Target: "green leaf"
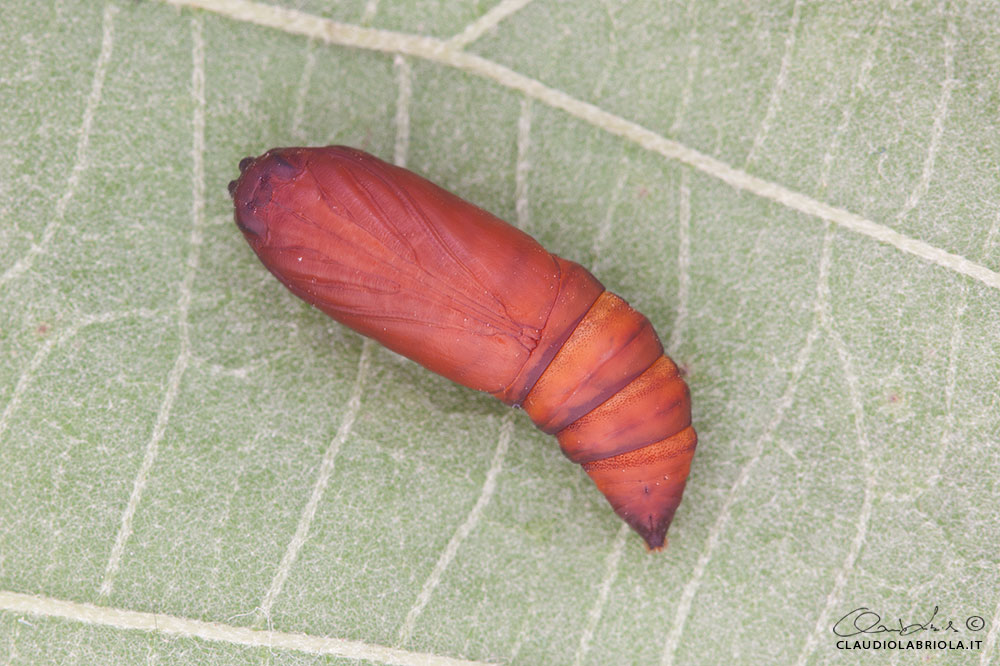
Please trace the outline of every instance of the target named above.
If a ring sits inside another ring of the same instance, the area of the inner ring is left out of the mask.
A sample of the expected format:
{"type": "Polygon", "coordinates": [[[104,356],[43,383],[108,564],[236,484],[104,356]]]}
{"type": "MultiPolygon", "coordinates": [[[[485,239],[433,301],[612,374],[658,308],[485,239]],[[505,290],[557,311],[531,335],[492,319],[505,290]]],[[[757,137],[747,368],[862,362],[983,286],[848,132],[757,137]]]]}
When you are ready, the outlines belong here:
{"type": "Polygon", "coordinates": [[[0,522],[0,657],[11,663],[452,663],[448,659],[530,664],[899,662],[915,659],[986,663],[997,660],[1000,617],[1000,252],[999,15],[992,4],[804,2],[390,2],[254,4],[243,0],[198,0],[192,8],[149,2],[8,2],[0,33],[0,522]],[[552,251],[586,265],[651,319],[689,379],[700,446],[666,552],[649,555],[578,469],[522,414],[442,379],[343,328],[292,296],[259,264],[235,227],[227,188],[241,158],[280,145],[351,144],[407,166],[531,232],[552,251]],[[889,627],[935,619],[935,630],[865,639],[981,641],[971,649],[842,649],[832,627],[859,606],[878,612],[889,627]]]}

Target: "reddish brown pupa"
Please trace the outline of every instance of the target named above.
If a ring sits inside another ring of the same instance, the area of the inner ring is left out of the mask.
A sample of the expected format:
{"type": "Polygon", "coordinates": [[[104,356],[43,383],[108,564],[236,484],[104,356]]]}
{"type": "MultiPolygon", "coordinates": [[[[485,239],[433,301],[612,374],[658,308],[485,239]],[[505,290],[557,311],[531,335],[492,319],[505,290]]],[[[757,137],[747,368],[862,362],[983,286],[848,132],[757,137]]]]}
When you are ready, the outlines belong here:
{"type": "Polygon", "coordinates": [[[241,177],[230,184],[237,224],[264,265],[294,293],[356,331],[462,385],[491,394],[509,405],[522,406],[539,428],[556,436],[564,453],[587,472],[615,510],[655,551],[664,545],[666,531],[679,505],[696,445],[687,386],[663,348],[649,321],[577,264],[547,252],[532,237],[415,174],[356,149],[334,146],[322,148],[279,148],[240,163],[241,177]]]}

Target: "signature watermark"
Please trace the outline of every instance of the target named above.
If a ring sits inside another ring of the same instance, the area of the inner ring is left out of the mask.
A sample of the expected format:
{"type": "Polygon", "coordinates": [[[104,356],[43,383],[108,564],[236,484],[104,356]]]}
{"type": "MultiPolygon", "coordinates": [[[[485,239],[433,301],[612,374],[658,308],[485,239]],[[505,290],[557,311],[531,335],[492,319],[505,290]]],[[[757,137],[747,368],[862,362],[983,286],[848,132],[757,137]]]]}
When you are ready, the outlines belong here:
{"type": "Polygon", "coordinates": [[[979,614],[952,618],[941,616],[939,605],[935,605],[925,620],[905,621],[900,617],[884,620],[882,614],[868,607],[858,607],[844,615],[832,626],[832,632],[837,636],[836,647],[841,650],[981,650],[986,622],[979,614]]]}

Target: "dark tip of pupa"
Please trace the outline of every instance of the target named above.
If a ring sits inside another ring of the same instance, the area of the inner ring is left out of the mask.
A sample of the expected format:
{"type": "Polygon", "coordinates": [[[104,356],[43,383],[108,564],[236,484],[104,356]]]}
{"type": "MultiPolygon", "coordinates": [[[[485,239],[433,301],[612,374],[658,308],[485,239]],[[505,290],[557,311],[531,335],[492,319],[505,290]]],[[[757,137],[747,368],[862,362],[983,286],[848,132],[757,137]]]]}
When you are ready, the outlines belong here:
{"type": "Polygon", "coordinates": [[[665,524],[655,522],[654,517],[649,515],[645,524],[638,521],[630,525],[638,532],[645,542],[648,550],[652,552],[661,551],[665,546],[667,541],[666,534],[669,521],[665,524]]]}
{"type": "Polygon", "coordinates": [[[235,192],[238,185],[238,180],[231,180],[228,185],[228,190],[231,197],[235,197],[235,192]]]}
{"type": "Polygon", "coordinates": [[[251,157],[244,157],[239,163],[239,169],[242,174],[250,165],[255,159],[251,157]]]}

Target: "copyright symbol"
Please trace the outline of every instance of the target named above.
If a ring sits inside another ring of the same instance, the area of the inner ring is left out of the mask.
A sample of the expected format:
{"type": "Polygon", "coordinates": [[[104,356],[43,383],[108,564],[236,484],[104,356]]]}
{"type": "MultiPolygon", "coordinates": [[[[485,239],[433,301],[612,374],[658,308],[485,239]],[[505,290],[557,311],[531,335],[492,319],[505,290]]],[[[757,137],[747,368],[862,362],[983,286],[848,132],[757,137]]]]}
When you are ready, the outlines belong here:
{"type": "Polygon", "coordinates": [[[971,631],[979,631],[983,629],[985,625],[985,622],[983,618],[979,616],[971,616],[967,618],[966,623],[967,628],[971,631]]]}

